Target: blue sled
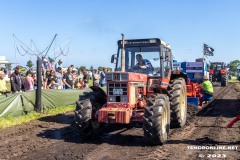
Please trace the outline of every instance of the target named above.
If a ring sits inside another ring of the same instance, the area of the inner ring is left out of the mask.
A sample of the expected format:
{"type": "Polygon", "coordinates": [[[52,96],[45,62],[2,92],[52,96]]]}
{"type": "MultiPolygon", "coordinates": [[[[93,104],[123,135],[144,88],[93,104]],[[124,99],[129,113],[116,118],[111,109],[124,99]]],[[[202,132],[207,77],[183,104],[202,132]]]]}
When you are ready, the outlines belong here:
{"type": "Polygon", "coordinates": [[[193,105],[194,105],[197,109],[199,104],[198,101],[199,103],[199,98],[189,97],[187,97],[187,103],[193,105]]]}

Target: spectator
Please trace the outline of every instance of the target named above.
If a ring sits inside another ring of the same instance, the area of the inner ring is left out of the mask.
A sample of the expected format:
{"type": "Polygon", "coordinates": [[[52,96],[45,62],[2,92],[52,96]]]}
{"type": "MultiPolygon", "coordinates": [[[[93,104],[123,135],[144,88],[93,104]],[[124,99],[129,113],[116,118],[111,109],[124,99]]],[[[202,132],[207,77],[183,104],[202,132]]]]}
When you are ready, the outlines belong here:
{"type": "Polygon", "coordinates": [[[54,59],[49,58],[49,62],[50,61],[48,65],[49,65],[49,70],[54,70],[55,71],[54,59]]]}
{"type": "Polygon", "coordinates": [[[49,87],[52,82],[53,81],[57,82],[57,77],[55,76],[55,72],[56,71],[52,70],[50,71],[50,75],[47,77],[45,81],[46,85],[46,89],[51,89],[49,87]]]}
{"type": "Polygon", "coordinates": [[[3,92],[4,94],[7,90],[6,84],[6,80],[4,78],[5,75],[3,71],[0,71],[0,96],[3,92]]]}
{"type": "Polygon", "coordinates": [[[101,87],[105,87],[106,86],[105,73],[107,72],[107,68],[104,67],[102,72],[100,74],[100,83],[101,87]]]}
{"type": "Polygon", "coordinates": [[[60,67],[59,66],[56,70],[55,76],[57,77],[57,81],[58,89],[63,89],[63,85],[62,78],[63,77],[62,72],[62,68],[60,67]]]}
{"type": "MultiPolygon", "coordinates": [[[[34,83],[34,89],[37,89],[37,74],[35,72],[32,77],[33,77],[34,83]]],[[[42,74],[41,77],[43,77],[42,74]]],[[[42,83],[42,85],[43,85],[43,84],[42,83]]]]}
{"type": "Polygon", "coordinates": [[[93,80],[93,86],[99,86],[100,76],[99,71],[95,69],[93,72],[93,76],[92,74],[93,80]]]}
{"type": "MultiPolygon", "coordinates": [[[[46,78],[45,81],[43,75],[41,75],[41,88],[43,89],[44,88],[45,89],[46,88],[45,83],[46,78]]],[[[37,89],[37,74],[35,73],[33,77],[34,79],[34,89],[37,89]]]]}
{"type": "Polygon", "coordinates": [[[48,62],[46,58],[43,57],[43,58],[42,62],[43,60],[42,67],[42,73],[44,81],[45,81],[47,76],[48,76],[49,68],[48,62]]]}
{"type": "Polygon", "coordinates": [[[59,59],[58,63],[55,64],[55,69],[60,68],[58,67],[63,68],[62,65],[62,61],[63,60],[59,59]]]}
{"type": "Polygon", "coordinates": [[[55,80],[52,80],[49,86],[49,89],[58,89],[58,86],[55,80]]]}
{"type": "Polygon", "coordinates": [[[88,73],[86,72],[88,71],[84,71],[83,74],[83,79],[85,86],[85,88],[88,88],[89,86],[89,81],[90,77],[88,73]]]}
{"type": "Polygon", "coordinates": [[[24,90],[23,84],[23,80],[20,74],[21,72],[21,66],[17,66],[15,69],[14,74],[13,72],[10,78],[11,86],[11,90],[13,93],[18,92],[22,92],[23,88],[24,90]]]}
{"type": "Polygon", "coordinates": [[[70,65],[70,69],[71,67],[73,71],[74,68],[74,65],[70,65]]]}
{"type": "Polygon", "coordinates": [[[78,69],[78,73],[77,80],[78,82],[80,78],[83,79],[83,74],[81,69],[78,69]]]}
{"type": "MultiPolygon", "coordinates": [[[[76,70],[72,70],[73,84],[75,84],[77,83],[77,75],[76,70]]],[[[74,85],[74,86],[75,86],[76,85],[74,85]]]]}
{"type": "Polygon", "coordinates": [[[45,71],[50,69],[49,68],[48,62],[46,58],[43,58],[42,63],[43,61],[42,66],[42,67],[45,71]]]}
{"type": "Polygon", "coordinates": [[[26,91],[30,91],[34,90],[34,79],[32,78],[32,74],[30,70],[28,72],[27,70],[26,77],[23,82],[25,90],[26,91]]]}
{"type": "Polygon", "coordinates": [[[63,82],[65,85],[65,89],[72,89],[73,87],[73,82],[72,69],[70,66],[67,71],[63,76],[63,82]]]}
{"type": "Polygon", "coordinates": [[[76,84],[75,87],[77,89],[84,89],[84,82],[81,77],[76,84]]]}
{"type": "Polygon", "coordinates": [[[203,101],[207,101],[212,100],[213,92],[213,86],[211,82],[210,82],[208,77],[207,76],[203,76],[203,83],[201,84],[201,88],[200,92],[202,93],[202,97],[200,99],[200,104],[201,106],[203,101]]]}

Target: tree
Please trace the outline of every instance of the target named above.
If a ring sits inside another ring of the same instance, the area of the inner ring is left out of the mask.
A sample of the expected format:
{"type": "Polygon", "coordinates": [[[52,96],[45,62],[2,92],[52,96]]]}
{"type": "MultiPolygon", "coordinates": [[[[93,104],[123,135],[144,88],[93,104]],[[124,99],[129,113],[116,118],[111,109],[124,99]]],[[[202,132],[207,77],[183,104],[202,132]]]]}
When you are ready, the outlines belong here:
{"type": "Polygon", "coordinates": [[[92,65],[90,67],[90,71],[93,71],[94,69],[92,65]]]}
{"type": "Polygon", "coordinates": [[[32,60],[28,60],[30,61],[27,61],[27,65],[25,66],[29,67],[30,70],[34,65],[32,62],[32,60]]]}
{"type": "Polygon", "coordinates": [[[240,65],[240,60],[233,60],[235,61],[231,61],[229,65],[229,70],[234,73],[236,73],[237,69],[240,65]]]}
{"type": "Polygon", "coordinates": [[[9,72],[12,68],[11,63],[7,63],[9,64],[5,64],[6,70],[9,70],[9,72]]]}
{"type": "Polygon", "coordinates": [[[81,71],[86,70],[86,66],[80,66],[79,69],[83,70],[81,71]]]}
{"type": "Polygon", "coordinates": [[[98,68],[99,71],[102,71],[104,67],[100,66],[98,68]]]}

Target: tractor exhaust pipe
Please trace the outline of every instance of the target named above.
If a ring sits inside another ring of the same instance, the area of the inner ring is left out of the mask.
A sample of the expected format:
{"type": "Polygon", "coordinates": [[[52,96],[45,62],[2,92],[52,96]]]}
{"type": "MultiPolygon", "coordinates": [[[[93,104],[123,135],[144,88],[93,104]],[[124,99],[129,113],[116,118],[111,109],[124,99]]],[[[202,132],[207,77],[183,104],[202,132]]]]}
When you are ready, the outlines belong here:
{"type": "Polygon", "coordinates": [[[122,32],[121,36],[122,34],[122,45],[121,58],[121,67],[123,72],[125,72],[125,44],[124,35],[122,32]]]}

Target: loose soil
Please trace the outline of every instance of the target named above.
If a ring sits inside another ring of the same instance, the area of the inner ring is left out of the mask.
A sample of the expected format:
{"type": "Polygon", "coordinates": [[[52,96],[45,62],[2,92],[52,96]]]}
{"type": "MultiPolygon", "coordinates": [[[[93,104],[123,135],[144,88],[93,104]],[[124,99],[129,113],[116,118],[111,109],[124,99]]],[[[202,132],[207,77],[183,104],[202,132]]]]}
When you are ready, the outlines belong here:
{"type": "Polygon", "coordinates": [[[84,159],[89,160],[93,159],[112,160],[147,159],[187,159],[207,159],[207,156],[226,156],[226,159],[240,159],[240,121],[234,124],[233,128],[226,128],[228,123],[240,113],[240,92],[236,89],[236,84],[230,84],[226,87],[215,86],[215,99],[196,115],[197,111],[194,107],[189,106],[187,123],[183,128],[171,129],[170,137],[167,143],[161,146],[149,146],[142,137],[143,133],[141,126],[121,125],[118,126],[108,125],[104,134],[96,139],[87,141],[81,139],[74,127],[74,116],[72,112],[49,117],[45,117],[28,123],[0,130],[0,159],[58,159],[84,159]],[[212,150],[208,149],[194,150],[188,148],[195,146],[239,146],[234,150],[212,150]]]}

